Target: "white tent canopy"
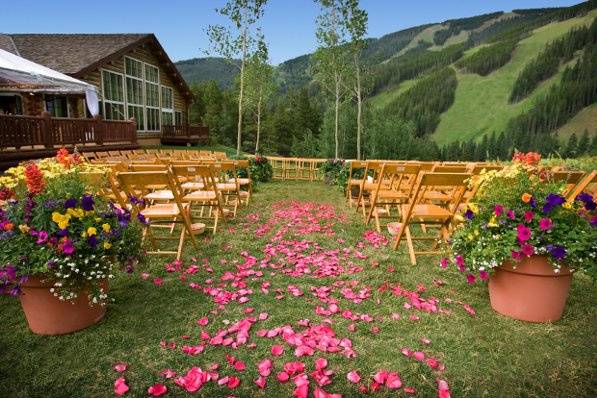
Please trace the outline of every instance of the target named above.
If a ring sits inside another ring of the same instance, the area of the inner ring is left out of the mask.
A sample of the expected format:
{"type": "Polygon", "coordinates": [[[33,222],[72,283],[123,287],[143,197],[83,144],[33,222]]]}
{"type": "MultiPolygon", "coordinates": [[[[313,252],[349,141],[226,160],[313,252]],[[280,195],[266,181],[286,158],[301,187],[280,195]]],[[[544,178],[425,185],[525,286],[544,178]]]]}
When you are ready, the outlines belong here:
{"type": "Polygon", "coordinates": [[[98,98],[95,87],[92,85],[59,72],[28,60],[4,50],[0,49],[0,91],[24,91],[57,94],[85,94],[87,107],[91,115],[95,117],[99,114],[99,109],[98,98]]]}

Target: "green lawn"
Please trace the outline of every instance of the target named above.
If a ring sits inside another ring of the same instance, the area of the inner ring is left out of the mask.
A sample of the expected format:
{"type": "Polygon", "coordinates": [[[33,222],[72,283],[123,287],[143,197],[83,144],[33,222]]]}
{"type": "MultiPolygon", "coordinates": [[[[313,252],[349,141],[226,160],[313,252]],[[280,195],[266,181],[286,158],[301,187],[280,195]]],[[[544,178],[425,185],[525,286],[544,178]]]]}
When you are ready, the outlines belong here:
{"type": "MultiPolygon", "coordinates": [[[[597,297],[594,284],[583,275],[576,275],[563,319],[554,324],[529,324],[499,316],[491,310],[485,286],[468,286],[456,269],[440,270],[435,257],[423,261],[411,267],[404,250],[396,253],[384,246],[376,248],[362,236],[367,229],[353,210],[346,209],[340,192],[321,183],[279,182],[260,185],[252,204],[214,238],[202,240],[199,252],[187,248],[183,269],[196,263],[200,270],[181,281],[181,274],[165,272],[166,258],[154,259],[133,274],[120,274],[110,287],[114,302],[109,305],[107,315],[101,323],[82,332],[66,336],[40,337],[29,332],[17,300],[0,298],[1,317],[0,336],[0,397],[113,397],[113,381],[119,376],[111,367],[121,360],[129,365],[124,375],[130,387],[129,397],[146,397],[148,386],[163,380],[158,373],[168,367],[182,375],[194,365],[204,369],[219,363],[219,376],[238,375],[242,383],[233,390],[210,381],[194,396],[215,397],[291,397],[294,383],[280,384],[275,377],[287,361],[303,361],[310,375],[316,358],[324,357],[335,374],[324,390],[348,397],[360,396],[356,385],[347,382],[346,373],[355,369],[366,384],[379,369],[398,372],[405,386],[416,388],[418,397],[436,397],[437,379],[447,380],[453,397],[596,397],[597,297]],[[292,347],[280,338],[258,337],[258,330],[290,325],[296,332],[306,330],[296,322],[306,318],[315,326],[327,320],[338,338],[349,338],[357,357],[350,359],[339,353],[323,353],[297,358],[292,347]],[[311,271],[328,269],[335,274],[321,279],[305,274],[291,276],[282,271],[298,270],[292,256],[278,269],[260,267],[267,245],[279,245],[273,234],[286,230],[284,238],[295,253],[295,239],[319,242],[319,250],[312,243],[308,251],[323,254],[311,271]],[[236,349],[207,345],[204,352],[192,357],[180,351],[182,345],[198,345],[202,327],[195,322],[206,315],[210,321],[203,329],[211,335],[248,316],[244,311],[254,307],[253,317],[265,311],[269,318],[256,321],[250,331],[248,343],[236,349]],[[232,293],[245,286],[252,291],[246,304],[231,301],[219,309],[210,296],[190,287],[189,283],[222,288],[232,293]],[[405,308],[406,298],[391,294],[398,284],[410,291],[421,290],[422,299],[438,298],[441,312],[431,313],[405,308]],[[316,227],[317,222],[296,213],[307,201],[334,205],[317,217],[320,225],[331,227],[334,234],[301,230],[316,227]],[[328,286],[341,311],[329,316],[315,314],[315,306],[329,307],[313,295],[311,288],[328,286]],[[445,364],[443,373],[400,353],[403,347],[419,350],[445,364]],[[260,391],[253,382],[257,377],[256,363],[266,358],[273,358],[273,369],[265,389],[260,391]],[[359,304],[344,298],[341,290],[348,286],[371,293],[359,304]],[[373,322],[355,321],[355,331],[348,330],[351,322],[340,315],[343,310],[372,316],[373,322]],[[247,371],[237,372],[225,361],[228,353],[247,364],[247,371]],[[281,357],[271,357],[272,344],[285,346],[281,357]],[[290,203],[273,205],[281,200],[302,201],[292,212],[290,203]],[[161,341],[176,342],[176,349],[161,348],[161,341]],[[305,293],[296,297],[289,293],[291,284],[305,293]],[[462,306],[469,303],[477,313],[473,317],[462,306]],[[349,274],[350,262],[363,270],[349,274]],[[261,292],[263,282],[270,282],[269,293],[261,292]],[[339,258],[343,270],[335,269],[333,258],[339,258]],[[161,287],[153,284],[154,277],[164,278],[161,287]],[[221,278],[226,270],[236,279],[221,278]],[[422,337],[432,341],[428,346],[421,343],[422,337]],[[141,276],[142,271],[151,274],[145,281],[141,276]],[[240,274],[240,269],[254,273],[240,274]]],[[[403,389],[392,392],[384,387],[369,396],[391,397],[406,395],[403,389]]],[[[168,396],[191,396],[168,379],[168,396]]],[[[316,381],[310,376],[310,396],[316,381]]]]}

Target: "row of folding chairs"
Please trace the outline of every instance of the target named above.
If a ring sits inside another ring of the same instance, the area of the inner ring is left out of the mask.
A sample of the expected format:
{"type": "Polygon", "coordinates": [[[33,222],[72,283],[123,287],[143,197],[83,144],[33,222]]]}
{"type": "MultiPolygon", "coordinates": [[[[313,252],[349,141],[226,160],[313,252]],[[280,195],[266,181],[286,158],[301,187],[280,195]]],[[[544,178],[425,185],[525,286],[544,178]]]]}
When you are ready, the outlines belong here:
{"type": "MultiPolygon", "coordinates": [[[[361,212],[365,225],[374,220],[377,231],[381,232],[382,227],[386,227],[389,233],[394,236],[393,248],[397,249],[404,240],[406,243],[411,263],[416,265],[417,255],[432,255],[440,253],[440,244],[447,241],[450,235],[452,222],[455,215],[475,194],[478,186],[470,188],[469,179],[483,170],[497,170],[503,167],[499,165],[480,163],[447,164],[426,162],[352,161],[350,165],[346,199],[351,207],[355,202],[357,212],[361,212]],[[420,244],[415,245],[415,241],[431,241],[431,248],[420,249],[420,244]],[[387,223],[381,224],[386,219],[387,223]]],[[[553,171],[550,177],[554,180],[566,182],[564,193],[570,201],[593,184],[593,190],[597,182],[596,172],[588,173],[573,171],[553,171]]]]}
{"type": "Polygon", "coordinates": [[[202,150],[153,149],[139,149],[135,150],[115,150],[96,152],[85,152],[82,154],[89,162],[100,162],[104,160],[130,160],[141,159],[145,160],[156,159],[200,160],[202,159],[223,160],[227,160],[227,156],[225,152],[202,150]]]}
{"type": "Polygon", "coordinates": [[[248,163],[223,161],[217,164],[196,162],[168,165],[158,164],[112,163],[108,164],[112,171],[107,176],[102,173],[83,173],[91,185],[100,189],[100,193],[111,199],[121,207],[131,209],[135,215],[139,214],[150,222],[144,226],[143,236],[144,242],[149,241],[152,250],[147,253],[174,255],[180,259],[185,241],[189,238],[194,246],[197,247],[196,235],[208,230],[216,234],[220,223],[235,217],[239,206],[249,204],[250,194],[249,189],[242,190],[240,185],[247,182],[248,178],[239,178],[237,171],[239,167],[248,167],[248,163]],[[178,239],[177,250],[167,250],[159,240],[167,240],[178,239]],[[176,224],[181,224],[181,231],[176,235],[176,224]]]}
{"type": "Polygon", "coordinates": [[[274,179],[285,180],[295,180],[314,181],[320,178],[319,167],[326,161],[323,159],[304,158],[267,157],[272,167],[274,179]]]}

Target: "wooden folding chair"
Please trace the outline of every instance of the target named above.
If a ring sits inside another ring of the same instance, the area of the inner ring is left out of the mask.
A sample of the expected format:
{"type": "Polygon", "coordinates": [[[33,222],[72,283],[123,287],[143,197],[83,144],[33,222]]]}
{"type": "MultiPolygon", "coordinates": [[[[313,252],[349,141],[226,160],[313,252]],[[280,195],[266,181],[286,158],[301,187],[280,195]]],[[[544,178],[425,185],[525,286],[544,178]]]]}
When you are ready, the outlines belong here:
{"type": "Polygon", "coordinates": [[[448,239],[450,235],[450,224],[459,206],[467,188],[467,181],[472,174],[423,173],[419,179],[408,202],[401,207],[399,222],[388,224],[388,230],[391,234],[396,236],[393,247],[396,251],[404,237],[406,238],[411,264],[416,265],[416,255],[432,255],[442,253],[438,249],[439,243],[448,239]],[[425,196],[425,192],[429,189],[437,189],[440,188],[453,193],[449,202],[441,204],[429,203],[425,196]],[[436,236],[414,236],[410,227],[417,224],[434,225],[440,228],[436,236]],[[412,243],[416,240],[428,240],[435,241],[430,250],[417,251],[412,243]]]}
{"type": "Polygon", "coordinates": [[[358,188],[359,192],[360,192],[363,181],[362,177],[359,178],[359,173],[363,172],[366,168],[367,163],[364,161],[360,161],[354,160],[349,162],[349,173],[347,182],[346,193],[346,198],[350,207],[352,207],[353,201],[358,198],[359,195],[353,195],[353,188],[358,188]]]}
{"type": "Polygon", "coordinates": [[[550,180],[565,183],[564,190],[560,193],[566,198],[574,189],[584,178],[586,175],[586,173],[582,171],[556,171],[551,173],[550,180]]]}
{"type": "Polygon", "coordinates": [[[238,176],[238,181],[240,189],[239,193],[241,197],[241,201],[244,200],[246,205],[248,205],[253,191],[253,183],[251,178],[250,169],[250,162],[247,160],[235,160],[234,163],[236,169],[237,175],[241,175],[242,172],[243,177],[238,176]]]}
{"type": "Polygon", "coordinates": [[[222,201],[222,196],[218,190],[213,171],[213,166],[209,165],[190,164],[188,165],[172,165],[172,172],[179,187],[183,193],[181,198],[182,202],[190,204],[190,212],[192,220],[210,221],[211,225],[202,224],[205,228],[212,229],[212,234],[216,234],[220,217],[226,222],[227,211],[223,208],[222,201]],[[189,183],[199,184],[200,189],[190,189],[189,183]]]}
{"type": "Polygon", "coordinates": [[[147,253],[152,254],[169,255],[175,254],[177,259],[180,259],[187,234],[190,238],[193,245],[197,250],[197,243],[189,216],[189,204],[183,204],[176,184],[171,174],[166,171],[148,171],[146,172],[126,172],[117,174],[118,181],[128,197],[134,216],[141,214],[149,223],[145,225],[143,237],[148,237],[153,250],[147,253]],[[152,191],[151,187],[157,184],[165,187],[174,194],[172,200],[151,204],[147,196],[152,191]],[[158,245],[158,240],[177,240],[178,246],[176,251],[162,250],[158,245]],[[166,237],[158,237],[152,230],[160,227],[170,229],[166,237]],[[171,224],[183,224],[178,238],[172,236],[173,232],[171,224]],[[141,191],[141,197],[135,196],[141,191]]]}
{"type": "Polygon", "coordinates": [[[377,179],[375,189],[371,191],[369,201],[370,207],[365,222],[368,225],[372,217],[374,217],[377,231],[381,232],[380,218],[392,218],[392,208],[399,214],[401,205],[408,202],[419,173],[420,166],[415,164],[409,165],[405,164],[401,165],[397,164],[383,164],[377,179]]]}
{"type": "Polygon", "coordinates": [[[234,217],[236,217],[238,207],[241,202],[240,185],[236,171],[234,161],[222,161],[216,164],[218,165],[213,169],[219,174],[216,181],[217,189],[222,195],[224,199],[224,203],[223,204],[225,208],[230,208],[234,217]]]}
{"type": "Polygon", "coordinates": [[[377,186],[375,182],[382,167],[385,162],[381,161],[367,161],[362,180],[360,186],[359,194],[357,199],[356,210],[357,214],[362,209],[363,220],[367,219],[366,218],[367,210],[367,205],[369,201],[370,192],[377,186]]]}
{"type": "Polygon", "coordinates": [[[570,203],[574,202],[576,200],[577,196],[584,192],[594,195],[597,195],[597,170],[593,170],[593,171],[587,174],[574,188],[569,191],[567,198],[567,202],[570,203]]]}

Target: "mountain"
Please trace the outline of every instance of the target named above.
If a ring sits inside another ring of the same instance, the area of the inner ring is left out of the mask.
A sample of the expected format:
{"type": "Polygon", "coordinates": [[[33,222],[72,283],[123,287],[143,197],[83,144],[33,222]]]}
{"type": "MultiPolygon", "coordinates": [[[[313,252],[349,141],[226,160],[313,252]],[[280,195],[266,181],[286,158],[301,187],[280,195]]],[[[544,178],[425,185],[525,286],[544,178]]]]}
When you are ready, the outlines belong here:
{"type": "Polygon", "coordinates": [[[195,58],[176,62],[175,65],[183,77],[189,84],[212,80],[216,80],[221,87],[228,87],[232,85],[238,72],[238,68],[223,58],[213,57],[207,57],[205,58],[195,58]]]}
{"type": "MultiPolygon", "coordinates": [[[[394,114],[415,124],[415,134],[419,137],[429,137],[441,147],[457,141],[478,141],[494,132],[496,136],[506,131],[521,149],[529,145],[529,129],[533,133],[557,132],[563,139],[586,130],[592,135],[597,135],[595,102],[597,89],[590,91],[597,77],[591,64],[592,56],[596,54],[597,0],[592,0],[570,7],[514,10],[508,12],[497,12],[418,26],[368,40],[362,56],[372,78],[366,102],[369,109],[387,114],[394,114]],[[589,71],[582,79],[574,77],[580,69],[589,71]]],[[[200,58],[176,63],[182,75],[191,83],[214,79],[223,87],[230,87],[238,70],[220,58],[200,58]]],[[[312,82],[308,72],[310,53],[282,62],[276,67],[282,86],[282,94],[289,89],[307,86],[312,82]]],[[[534,140],[543,140],[539,135],[534,140]]]]}

